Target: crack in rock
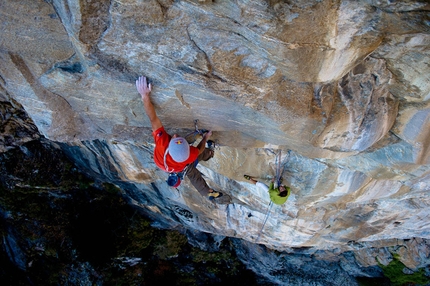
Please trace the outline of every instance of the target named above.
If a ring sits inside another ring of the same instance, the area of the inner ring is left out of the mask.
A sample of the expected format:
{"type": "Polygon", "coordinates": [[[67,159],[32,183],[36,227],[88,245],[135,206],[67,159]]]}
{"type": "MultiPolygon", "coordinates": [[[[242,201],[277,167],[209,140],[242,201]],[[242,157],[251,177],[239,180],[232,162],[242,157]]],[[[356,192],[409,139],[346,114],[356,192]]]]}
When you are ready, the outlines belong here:
{"type": "Polygon", "coordinates": [[[183,105],[189,109],[191,108],[189,104],[185,101],[182,94],[177,90],[175,90],[175,94],[181,103],[183,105]]]}

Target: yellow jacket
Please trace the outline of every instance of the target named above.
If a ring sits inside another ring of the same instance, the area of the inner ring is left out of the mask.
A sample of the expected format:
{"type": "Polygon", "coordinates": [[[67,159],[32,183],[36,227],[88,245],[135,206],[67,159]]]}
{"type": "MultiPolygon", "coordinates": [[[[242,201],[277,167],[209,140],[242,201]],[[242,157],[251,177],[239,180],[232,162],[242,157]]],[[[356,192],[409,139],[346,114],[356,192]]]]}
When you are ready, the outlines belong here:
{"type": "Polygon", "coordinates": [[[274,188],[274,184],[273,181],[270,185],[269,189],[268,193],[269,191],[270,198],[273,203],[279,205],[281,205],[286,202],[291,192],[290,187],[284,186],[288,192],[288,195],[285,197],[281,197],[279,194],[279,188],[274,188]]]}

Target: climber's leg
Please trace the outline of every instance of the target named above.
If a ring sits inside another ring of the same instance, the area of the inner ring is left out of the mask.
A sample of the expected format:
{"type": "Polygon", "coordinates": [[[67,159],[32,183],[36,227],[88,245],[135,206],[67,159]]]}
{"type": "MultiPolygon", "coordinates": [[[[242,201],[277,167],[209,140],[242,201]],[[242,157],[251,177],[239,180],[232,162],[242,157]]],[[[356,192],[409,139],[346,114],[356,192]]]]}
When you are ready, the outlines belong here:
{"type": "Polygon", "coordinates": [[[191,183],[197,190],[202,196],[206,196],[209,194],[209,190],[211,189],[203,178],[201,173],[194,165],[190,165],[188,168],[186,175],[189,179],[191,183]]]}
{"type": "Polygon", "coordinates": [[[257,181],[256,184],[256,186],[263,190],[267,192],[269,191],[269,187],[266,185],[262,183],[257,181]]]}
{"type": "Polygon", "coordinates": [[[198,156],[198,161],[207,161],[213,157],[214,155],[214,151],[208,148],[205,148],[203,152],[198,156]]]}

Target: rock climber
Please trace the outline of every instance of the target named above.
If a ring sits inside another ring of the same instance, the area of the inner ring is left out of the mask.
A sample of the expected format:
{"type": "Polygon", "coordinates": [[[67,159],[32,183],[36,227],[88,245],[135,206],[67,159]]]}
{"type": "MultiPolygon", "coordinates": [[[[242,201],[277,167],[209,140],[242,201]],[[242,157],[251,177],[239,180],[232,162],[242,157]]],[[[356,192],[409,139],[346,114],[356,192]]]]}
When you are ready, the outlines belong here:
{"type": "MultiPolygon", "coordinates": [[[[145,111],[151,123],[153,137],[155,142],[154,155],[154,162],[159,168],[171,174],[185,173],[191,183],[198,191],[202,195],[212,199],[222,196],[222,193],[215,191],[208,186],[201,173],[196,168],[199,161],[206,161],[213,157],[215,151],[206,147],[206,143],[212,134],[211,130],[204,134],[202,139],[196,147],[190,145],[184,138],[180,137],[176,134],[172,136],[167,133],[164,128],[161,121],[157,115],[154,107],[150,99],[150,94],[152,87],[150,83],[148,84],[146,77],[140,76],[136,82],[136,87],[142,99],[145,111]]],[[[177,187],[180,183],[180,179],[171,179],[176,177],[169,175],[168,184],[173,187],[177,187]]]]}
{"type": "Polygon", "coordinates": [[[274,187],[274,180],[273,178],[269,187],[263,183],[260,182],[248,175],[244,175],[244,178],[250,181],[258,187],[263,190],[269,192],[269,195],[271,200],[274,204],[281,205],[286,202],[291,192],[290,187],[284,186],[286,185],[281,185],[277,188],[274,187]]]}

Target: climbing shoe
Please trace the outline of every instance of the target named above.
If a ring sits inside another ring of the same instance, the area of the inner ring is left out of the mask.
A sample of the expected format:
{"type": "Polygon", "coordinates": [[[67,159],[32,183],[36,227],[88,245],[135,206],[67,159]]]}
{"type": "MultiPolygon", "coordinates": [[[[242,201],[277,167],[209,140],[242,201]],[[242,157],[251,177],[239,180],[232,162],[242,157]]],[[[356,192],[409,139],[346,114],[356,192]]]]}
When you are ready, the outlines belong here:
{"type": "Polygon", "coordinates": [[[209,200],[213,200],[213,199],[221,197],[223,194],[220,192],[212,191],[214,192],[210,192],[208,195],[209,200]]]}
{"type": "Polygon", "coordinates": [[[251,177],[250,176],[245,174],[244,177],[246,180],[251,180],[251,177]]]}

